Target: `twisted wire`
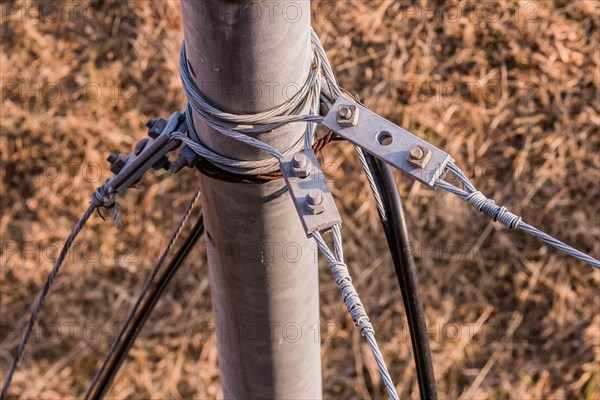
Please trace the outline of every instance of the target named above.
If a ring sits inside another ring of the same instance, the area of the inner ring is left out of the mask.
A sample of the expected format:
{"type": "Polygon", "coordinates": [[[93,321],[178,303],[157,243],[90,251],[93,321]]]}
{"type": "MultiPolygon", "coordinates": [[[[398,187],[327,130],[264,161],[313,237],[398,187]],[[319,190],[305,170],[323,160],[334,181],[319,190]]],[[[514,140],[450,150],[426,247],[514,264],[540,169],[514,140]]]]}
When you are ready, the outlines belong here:
{"type": "Polygon", "coordinates": [[[371,170],[365,157],[363,150],[359,146],[355,146],[355,150],[365,174],[375,200],[378,213],[384,225],[388,225],[388,218],[383,203],[381,194],[380,189],[376,183],[371,170]]]}
{"type": "Polygon", "coordinates": [[[557,249],[586,263],[596,268],[600,268],[600,261],[572,247],[542,231],[528,224],[523,222],[521,217],[515,214],[510,212],[503,206],[496,205],[494,201],[488,198],[478,191],[461,169],[453,161],[448,164],[447,169],[453,173],[459,181],[462,189],[438,178],[435,185],[463,199],[479,211],[496,221],[502,223],[510,229],[519,229],[549,244],[557,249]]]}
{"type": "Polygon", "coordinates": [[[333,93],[337,96],[342,95],[325,52],[315,32],[311,29],[311,39],[313,51],[313,62],[306,81],[297,93],[281,105],[270,110],[256,114],[242,115],[224,112],[211,104],[202,94],[191,78],[187,58],[185,42],[182,44],[180,56],[180,76],[188,103],[186,113],[189,135],[177,134],[172,138],[181,140],[196,153],[225,171],[243,175],[255,175],[276,171],[279,167],[279,160],[284,156],[296,153],[301,150],[312,148],[317,123],[323,122],[323,117],[319,115],[321,88],[321,76],[324,76],[333,93]],[[259,160],[239,160],[221,155],[206,147],[199,138],[193,119],[194,113],[209,126],[225,136],[254,147],[267,154],[271,157],[259,160]],[[288,124],[298,122],[307,123],[305,134],[298,141],[290,144],[283,152],[249,135],[254,135],[268,132],[288,124]],[[308,108],[309,114],[304,114],[308,108]]]}
{"type": "Polygon", "coordinates": [[[90,201],[90,205],[81,217],[72,230],[64,244],[44,285],[36,297],[31,314],[30,318],[25,328],[18,347],[12,360],[4,382],[0,396],[0,400],[5,399],[15,371],[24,354],[26,346],[39,314],[44,301],[53,283],[56,278],[65,259],[76,238],[95,210],[99,207],[112,208],[116,210],[114,214],[118,224],[120,216],[116,207],[114,193],[110,188],[110,179],[95,191],[90,201]]]}
{"type": "Polygon", "coordinates": [[[315,52],[322,61],[322,73],[325,78],[330,90],[334,102],[342,95],[342,91],[339,85],[335,74],[327,56],[325,50],[316,33],[313,28],[311,30],[311,37],[315,52]]]}
{"type": "MultiPolygon", "coordinates": [[[[381,376],[391,399],[400,400],[376,340],[374,329],[367,315],[354,286],[347,266],[344,261],[341,231],[339,225],[334,225],[332,229],[334,248],[334,255],[329,249],[319,232],[313,234],[315,241],[330,267],[345,304],[355,324],[360,330],[367,342],[376,361],[381,376]]],[[[342,95],[342,90],[339,86],[335,75],[320,41],[316,38],[315,42],[319,45],[315,47],[315,51],[323,60],[323,71],[333,103],[342,95]]],[[[363,168],[375,199],[379,215],[384,223],[388,223],[386,214],[379,188],[376,183],[361,147],[355,145],[355,150],[363,168]]],[[[313,36],[316,37],[316,33],[312,31],[313,36]]]]}
{"type": "Polygon", "coordinates": [[[378,366],[380,374],[390,397],[395,400],[399,399],[397,392],[375,338],[375,332],[362,303],[354,286],[347,266],[344,261],[341,232],[338,224],[332,228],[334,249],[333,253],[328,247],[320,233],[314,233],[313,236],[318,247],[329,265],[338,287],[341,293],[346,307],[353,321],[367,341],[378,366]]]}

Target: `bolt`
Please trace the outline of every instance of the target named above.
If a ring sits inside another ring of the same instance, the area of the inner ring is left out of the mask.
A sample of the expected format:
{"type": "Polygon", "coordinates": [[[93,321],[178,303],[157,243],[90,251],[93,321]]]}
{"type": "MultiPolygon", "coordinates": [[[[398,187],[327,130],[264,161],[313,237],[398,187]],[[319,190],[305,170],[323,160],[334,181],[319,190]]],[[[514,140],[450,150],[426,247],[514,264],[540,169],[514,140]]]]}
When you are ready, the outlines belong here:
{"type": "Polygon", "coordinates": [[[413,146],[410,150],[409,154],[413,160],[422,160],[425,155],[425,153],[423,149],[419,146],[413,146]]]}
{"type": "Polygon", "coordinates": [[[323,202],[323,195],[321,191],[312,189],[314,190],[310,190],[306,197],[309,204],[314,206],[319,205],[323,202]]]}
{"type": "Polygon", "coordinates": [[[419,168],[424,169],[430,161],[432,157],[432,152],[426,147],[420,145],[414,144],[408,152],[407,157],[407,161],[411,164],[419,168]]]}
{"type": "Polygon", "coordinates": [[[359,121],[359,110],[356,105],[340,105],[338,108],[336,122],[341,126],[346,127],[357,126],[359,121]]]}
{"type": "Polygon", "coordinates": [[[183,157],[181,157],[169,165],[169,171],[173,173],[177,173],[186,166],[187,166],[187,160],[183,157]]]}
{"type": "Polygon", "coordinates": [[[107,159],[111,164],[110,169],[113,174],[118,174],[125,165],[127,162],[128,156],[125,154],[121,153],[117,155],[112,153],[111,153],[107,159]]]}
{"type": "Polygon", "coordinates": [[[157,119],[152,118],[148,120],[145,125],[148,129],[152,128],[156,123],[157,121],[157,119]]]}
{"type": "Polygon", "coordinates": [[[167,123],[167,121],[162,118],[157,118],[159,119],[150,119],[146,124],[149,130],[148,129],[148,134],[151,138],[155,139],[161,134],[162,130],[166,127],[167,123]]]}
{"type": "Polygon", "coordinates": [[[351,119],[353,115],[353,112],[351,108],[347,106],[340,106],[338,110],[338,115],[339,113],[340,117],[347,120],[347,119],[351,119]]]}
{"type": "Polygon", "coordinates": [[[304,168],[307,164],[308,161],[307,156],[301,153],[298,153],[294,155],[293,160],[293,166],[296,168],[304,168]]]}
{"type": "Polygon", "coordinates": [[[311,214],[316,215],[320,214],[325,212],[325,204],[323,192],[317,189],[311,189],[306,196],[306,208],[311,214]]]}
{"type": "Polygon", "coordinates": [[[152,165],[152,168],[157,171],[162,169],[167,170],[168,170],[171,163],[167,157],[165,156],[161,157],[156,163],[152,165]]]}
{"type": "Polygon", "coordinates": [[[107,161],[111,164],[113,164],[118,159],[118,155],[114,153],[110,153],[107,159],[107,161]]]}
{"type": "Polygon", "coordinates": [[[134,149],[134,153],[135,155],[139,155],[143,150],[148,142],[149,138],[145,138],[140,141],[137,144],[134,149]]]}
{"type": "Polygon", "coordinates": [[[306,178],[311,175],[312,164],[309,158],[305,154],[301,153],[296,153],[292,159],[291,164],[293,175],[299,178],[306,178]]]}

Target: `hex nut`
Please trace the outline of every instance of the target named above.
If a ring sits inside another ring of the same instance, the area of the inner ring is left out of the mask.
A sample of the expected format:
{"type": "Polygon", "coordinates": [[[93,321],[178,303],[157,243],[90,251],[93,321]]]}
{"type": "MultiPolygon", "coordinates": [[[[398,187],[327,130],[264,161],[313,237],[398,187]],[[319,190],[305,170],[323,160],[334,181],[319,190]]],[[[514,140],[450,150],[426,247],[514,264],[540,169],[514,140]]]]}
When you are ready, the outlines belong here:
{"type": "Polygon", "coordinates": [[[432,152],[427,148],[418,144],[414,144],[410,149],[408,153],[407,158],[408,162],[417,167],[424,169],[429,162],[432,156],[432,152]]]}
{"type": "Polygon", "coordinates": [[[325,197],[321,190],[312,189],[306,196],[306,209],[314,215],[322,214],[325,210],[325,197]]]}
{"type": "Polygon", "coordinates": [[[309,158],[305,155],[301,153],[297,153],[292,160],[291,164],[293,173],[296,177],[300,178],[304,178],[309,177],[313,166],[309,158]]]}
{"type": "Polygon", "coordinates": [[[357,126],[359,121],[359,108],[355,105],[345,105],[343,104],[338,107],[337,120],[336,119],[337,124],[344,127],[348,127],[357,126]]]}
{"type": "Polygon", "coordinates": [[[157,118],[159,119],[152,119],[147,122],[146,125],[149,129],[148,134],[151,138],[155,139],[161,134],[162,130],[166,127],[167,123],[166,119],[161,118],[157,118]]]}
{"type": "Polygon", "coordinates": [[[127,162],[128,157],[125,153],[120,153],[117,157],[113,154],[110,155],[108,161],[112,163],[111,164],[110,169],[112,173],[116,175],[120,172],[127,162]]]}

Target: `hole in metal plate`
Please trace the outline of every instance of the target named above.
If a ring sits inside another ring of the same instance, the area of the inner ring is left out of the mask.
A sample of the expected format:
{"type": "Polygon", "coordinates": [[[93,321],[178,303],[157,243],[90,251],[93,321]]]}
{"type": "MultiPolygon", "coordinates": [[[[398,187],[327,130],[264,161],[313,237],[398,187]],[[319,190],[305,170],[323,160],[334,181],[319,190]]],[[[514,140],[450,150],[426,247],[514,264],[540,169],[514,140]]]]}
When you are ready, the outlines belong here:
{"type": "Polygon", "coordinates": [[[391,145],[393,141],[393,137],[391,133],[387,131],[381,131],[376,134],[376,138],[378,143],[383,146],[387,146],[391,145]]]}

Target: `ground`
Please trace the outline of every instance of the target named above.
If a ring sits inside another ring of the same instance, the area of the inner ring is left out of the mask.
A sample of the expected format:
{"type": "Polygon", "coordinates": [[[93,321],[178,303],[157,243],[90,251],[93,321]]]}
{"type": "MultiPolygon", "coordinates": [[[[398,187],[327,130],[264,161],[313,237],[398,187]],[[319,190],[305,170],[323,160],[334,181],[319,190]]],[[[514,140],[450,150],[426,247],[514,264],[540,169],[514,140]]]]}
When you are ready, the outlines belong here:
{"type": "MultiPolygon", "coordinates": [[[[451,153],[482,191],[535,225],[599,259],[600,255],[600,108],[599,3],[595,1],[509,1],[489,2],[327,1],[313,1],[313,22],[343,87],[359,94],[368,107],[451,153]]],[[[2,244],[0,278],[1,309],[0,368],[3,378],[34,300],[64,239],[87,205],[92,190],[110,175],[105,160],[108,151],[127,150],[145,135],[144,121],[181,108],[184,100],[178,74],[178,53],[182,37],[179,2],[32,2],[2,3],[0,158],[2,167],[0,232],[2,244]]],[[[441,398],[485,399],[600,398],[600,273],[520,232],[511,232],[476,213],[453,196],[431,190],[397,175],[406,208],[430,334],[434,366],[441,398]]],[[[160,172],[144,179],[142,188],[119,197],[124,227],[118,230],[109,218],[92,217],[51,291],[10,393],[21,398],[71,398],[81,396],[177,219],[196,187],[197,176],[188,170],[175,178],[160,172]]],[[[212,314],[204,254],[198,248],[169,288],[131,352],[111,392],[110,398],[217,398],[221,396],[214,337],[205,328],[212,314]]],[[[355,283],[373,320],[383,353],[403,398],[419,398],[401,299],[371,196],[350,145],[335,143],[325,149],[325,159],[337,166],[333,191],[343,215],[346,254],[355,283]]],[[[326,266],[321,264],[321,320],[324,327],[322,354],[325,398],[384,398],[385,392],[367,348],[350,321],[326,266]]]]}

